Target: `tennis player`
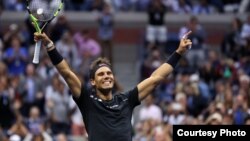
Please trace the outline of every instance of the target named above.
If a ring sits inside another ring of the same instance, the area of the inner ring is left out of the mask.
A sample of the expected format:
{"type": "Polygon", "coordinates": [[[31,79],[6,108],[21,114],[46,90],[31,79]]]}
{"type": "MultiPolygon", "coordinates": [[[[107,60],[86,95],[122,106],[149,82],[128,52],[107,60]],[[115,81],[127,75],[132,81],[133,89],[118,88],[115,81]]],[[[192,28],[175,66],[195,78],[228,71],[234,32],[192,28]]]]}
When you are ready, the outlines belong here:
{"type": "MultiPolygon", "coordinates": [[[[68,85],[73,95],[74,100],[78,106],[82,114],[88,135],[89,141],[132,141],[132,126],[131,121],[133,109],[147,96],[152,93],[153,89],[173,71],[178,62],[187,50],[192,43],[190,39],[184,38],[180,40],[179,46],[175,52],[157,69],[154,71],[150,77],[144,80],[132,89],[122,93],[114,94],[112,93],[112,89],[114,85],[114,77],[113,73],[111,69],[111,65],[107,59],[103,58],[99,58],[93,62],[90,68],[90,82],[94,90],[89,91],[86,87],[83,86],[81,82],[76,75],[71,69],[67,63],[59,53],[51,40],[45,33],[40,34],[35,32],[34,37],[35,41],[42,40],[43,46],[45,46],[49,57],[50,57],[51,61],[68,85]]],[[[182,37],[186,37],[192,32],[190,31],[182,37]]]]}

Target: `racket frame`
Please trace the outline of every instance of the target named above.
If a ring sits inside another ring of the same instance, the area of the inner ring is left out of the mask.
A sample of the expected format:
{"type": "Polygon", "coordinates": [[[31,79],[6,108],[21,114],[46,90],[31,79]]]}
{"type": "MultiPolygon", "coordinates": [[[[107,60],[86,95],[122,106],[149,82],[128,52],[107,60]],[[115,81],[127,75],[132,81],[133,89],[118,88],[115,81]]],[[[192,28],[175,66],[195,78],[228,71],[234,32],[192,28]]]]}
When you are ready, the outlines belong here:
{"type": "MultiPolygon", "coordinates": [[[[30,19],[33,24],[36,31],[36,32],[41,33],[48,23],[52,21],[56,16],[58,16],[59,13],[63,7],[64,3],[64,0],[59,0],[62,2],[59,5],[59,6],[51,18],[47,20],[40,20],[35,17],[30,10],[29,3],[29,2],[33,0],[26,0],[26,10],[28,11],[29,15],[29,17],[30,19]],[[42,27],[40,27],[39,23],[43,23],[42,27]]],[[[32,61],[34,64],[38,64],[39,62],[40,50],[42,42],[40,40],[36,42],[35,47],[33,59],[32,61]]]]}

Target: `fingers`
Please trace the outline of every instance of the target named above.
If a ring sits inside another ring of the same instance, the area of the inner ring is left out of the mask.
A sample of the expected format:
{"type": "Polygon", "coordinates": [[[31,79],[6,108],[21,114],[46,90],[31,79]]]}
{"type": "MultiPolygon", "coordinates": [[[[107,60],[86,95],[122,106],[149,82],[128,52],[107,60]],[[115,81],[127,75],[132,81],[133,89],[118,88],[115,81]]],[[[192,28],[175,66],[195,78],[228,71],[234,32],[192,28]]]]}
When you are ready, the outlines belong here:
{"type": "Polygon", "coordinates": [[[39,33],[34,33],[34,39],[36,43],[39,39],[39,33]]]}
{"type": "Polygon", "coordinates": [[[188,41],[184,44],[187,46],[192,45],[192,42],[190,41],[188,41]]]}
{"type": "Polygon", "coordinates": [[[35,32],[34,35],[34,39],[37,43],[37,41],[42,39],[43,38],[42,34],[41,34],[37,32],[35,32]]]}
{"type": "Polygon", "coordinates": [[[184,50],[184,48],[188,48],[191,49],[192,43],[193,42],[189,39],[183,38],[181,41],[180,47],[181,46],[184,50]]]}
{"type": "Polygon", "coordinates": [[[192,45],[192,42],[189,38],[184,44],[184,45],[186,48],[191,49],[192,45]]]}
{"type": "Polygon", "coordinates": [[[35,32],[34,35],[34,40],[35,42],[42,41],[42,43],[45,47],[46,46],[50,43],[52,42],[50,38],[44,33],[35,32]]]}
{"type": "Polygon", "coordinates": [[[187,43],[192,41],[189,39],[184,39],[184,43],[187,43]]]}
{"type": "Polygon", "coordinates": [[[181,41],[182,43],[186,44],[193,41],[190,40],[190,39],[183,38],[181,41]]]}
{"type": "Polygon", "coordinates": [[[191,45],[192,43],[193,42],[189,39],[183,39],[184,45],[191,45]]]}
{"type": "Polygon", "coordinates": [[[42,40],[46,39],[47,37],[48,36],[44,33],[40,33],[36,32],[34,34],[34,39],[35,41],[42,40]]]}
{"type": "Polygon", "coordinates": [[[182,38],[183,39],[187,39],[188,37],[192,32],[193,31],[189,31],[183,35],[182,38]]]}

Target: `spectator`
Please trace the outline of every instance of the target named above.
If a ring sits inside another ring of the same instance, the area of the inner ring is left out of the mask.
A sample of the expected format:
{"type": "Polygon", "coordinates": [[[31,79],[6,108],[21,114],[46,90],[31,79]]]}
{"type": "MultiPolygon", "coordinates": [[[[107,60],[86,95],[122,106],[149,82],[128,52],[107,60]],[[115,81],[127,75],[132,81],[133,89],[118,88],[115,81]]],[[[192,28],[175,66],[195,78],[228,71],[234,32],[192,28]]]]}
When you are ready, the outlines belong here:
{"type": "Polygon", "coordinates": [[[164,4],[172,10],[170,11],[176,13],[181,14],[191,14],[192,12],[192,8],[189,1],[187,0],[172,0],[172,1],[166,4],[164,4]]]}
{"type": "Polygon", "coordinates": [[[206,123],[208,125],[221,125],[222,123],[222,115],[219,113],[216,112],[212,114],[207,118],[206,123]]]}
{"type": "Polygon", "coordinates": [[[59,50],[62,55],[63,56],[64,56],[68,63],[70,63],[72,65],[73,69],[77,69],[80,66],[81,60],[79,57],[80,55],[78,51],[76,43],[74,41],[72,33],[69,31],[65,31],[62,36],[56,43],[57,46],[60,46],[59,50]]]}
{"type": "Polygon", "coordinates": [[[233,114],[234,124],[239,125],[245,124],[244,123],[244,119],[246,118],[247,114],[248,107],[247,102],[246,96],[243,94],[239,93],[235,98],[235,101],[233,103],[233,114]]]}
{"type": "Polygon", "coordinates": [[[149,96],[145,99],[143,107],[140,109],[139,114],[139,119],[140,121],[147,120],[154,120],[155,123],[158,124],[162,122],[162,120],[163,116],[162,111],[159,106],[158,107],[155,103],[154,105],[154,99],[152,95],[149,96]]]}
{"type": "MultiPolygon", "coordinates": [[[[208,95],[202,94],[202,90],[199,85],[198,83],[192,83],[192,80],[190,84],[190,82],[186,85],[184,85],[183,90],[183,92],[187,94],[188,109],[188,113],[193,116],[196,117],[200,114],[202,113],[202,111],[206,109],[209,103],[209,98],[205,96],[207,96],[208,95]]],[[[206,89],[205,89],[206,91],[208,90],[206,89]]]]}
{"type": "Polygon", "coordinates": [[[93,0],[91,5],[90,8],[91,11],[95,11],[99,12],[103,10],[105,3],[105,1],[103,0],[93,0]]]}
{"type": "Polygon", "coordinates": [[[240,50],[244,44],[243,43],[244,39],[243,39],[241,34],[242,30],[242,20],[236,17],[232,20],[231,28],[232,27],[228,34],[227,32],[222,42],[221,51],[226,56],[232,58],[236,61],[238,61],[240,56],[239,54],[240,50]]]}
{"type": "Polygon", "coordinates": [[[65,31],[70,31],[71,29],[70,25],[67,18],[65,17],[67,16],[61,15],[59,17],[58,15],[56,22],[52,25],[50,30],[49,30],[51,34],[51,37],[54,42],[56,42],[60,39],[61,39],[62,36],[65,31]]]}
{"type": "Polygon", "coordinates": [[[241,33],[240,35],[242,36],[240,37],[244,39],[244,43],[243,41],[244,45],[247,45],[247,41],[249,37],[250,39],[250,32],[249,34],[250,28],[250,15],[248,15],[246,21],[243,23],[241,33]]]}
{"type": "Polygon", "coordinates": [[[20,26],[14,23],[10,24],[6,32],[4,33],[2,38],[4,45],[5,48],[2,48],[5,50],[11,46],[12,38],[19,38],[20,42],[21,46],[22,45],[24,41],[21,39],[23,39],[22,35],[20,31],[20,26]]]}
{"type": "Polygon", "coordinates": [[[85,29],[83,29],[79,34],[79,32],[74,35],[74,40],[75,40],[78,47],[79,51],[81,54],[86,54],[82,56],[84,57],[84,56],[88,57],[86,56],[94,57],[94,58],[100,55],[101,53],[101,49],[99,45],[95,40],[90,37],[90,33],[89,30],[85,29]]]}
{"type": "Polygon", "coordinates": [[[56,141],[68,141],[67,135],[63,133],[60,133],[56,135],[56,141]]]}
{"type": "Polygon", "coordinates": [[[144,12],[147,11],[148,7],[149,3],[150,5],[151,0],[134,0],[135,10],[140,12],[144,12]]]}
{"type": "Polygon", "coordinates": [[[31,106],[29,113],[29,117],[24,120],[27,128],[31,134],[36,135],[40,134],[43,131],[41,130],[45,127],[43,127],[45,123],[45,119],[43,119],[42,114],[41,116],[40,111],[38,107],[34,106],[32,108],[31,106]]]}
{"type": "Polygon", "coordinates": [[[8,133],[7,131],[9,137],[11,137],[8,139],[16,138],[14,139],[19,139],[20,141],[24,139],[28,133],[28,130],[25,125],[23,121],[23,117],[19,114],[21,113],[17,113],[16,116],[16,122],[13,123],[11,127],[10,129],[9,127],[8,133]]]}
{"type": "Polygon", "coordinates": [[[26,135],[23,141],[32,141],[30,140],[39,141],[53,141],[53,139],[47,132],[43,132],[37,135],[34,135],[29,133],[26,135]]]}
{"type": "MultiPolygon", "coordinates": [[[[208,85],[209,85],[210,89],[210,91],[213,91],[214,89],[215,84],[213,84],[217,81],[215,80],[218,80],[220,76],[219,75],[217,72],[217,68],[215,66],[214,67],[210,61],[208,61],[206,62],[200,66],[199,71],[199,75],[202,80],[208,85]]],[[[214,97],[213,93],[211,96],[212,100],[214,97]]]]}
{"type": "Polygon", "coordinates": [[[117,11],[129,11],[131,8],[131,0],[115,0],[112,2],[114,6],[114,10],[117,11]]]}
{"type": "Polygon", "coordinates": [[[25,6],[23,2],[20,0],[4,0],[3,3],[4,1],[4,6],[6,10],[11,11],[21,11],[25,10],[25,6]]]}
{"type": "Polygon", "coordinates": [[[152,140],[154,126],[152,122],[152,119],[148,119],[148,120],[141,121],[138,126],[139,126],[136,131],[136,134],[134,138],[135,141],[151,140],[152,140]]]}
{"type": "MultiPolygon", "coordinates": [[[[225,12],[224,8],[225,2],[224,0],[209,0],[208,2],[215,8],[216,12],[223,13],[225,12]]],[[[228,2],[229,0],[226,1],[228,2]]]]}
{"type": "Polygon", "coordinates": [[[208,0],[201,0],[199,1],[197,2],[199,3],[194,4],[193,9],[193,14],[197,15],[198,14],[207,14],[205,15],[213,14],[217,12],[214,7],[210,4],[208,0]]]}
{"type": "Polygon", "coordinates": [[[187,110],[188,110],[187,107],[188,106],[187,95],[186,95],[183,93],[177,93],[175,96],[175,103],[176,101],[178,105],[179,103],[182,108],[183,109],[181,109],[183,114],[187,114],[188,113],[187,110]]]}
{"type": "Polygon", "coordinates": [[[1,126],[0,129],[0,140],[3,141],[7,141],[7,139],[3,132],[1,126]]]}
{"type": "Polygon", "coordinates": [[[169,124],[164,125],[166,124],[161,124],[157,126],[153,129],[153,140],[156,141],[167,141],[165,140],[170,141],[174,140],[172,139],[171,130],[171,126],[167,125],[169,124]]]}
{"type": "Polygon", "coordinates": [[[169,123],[171,125],[178,125],[182,123],[183,123],[183,122],[185,118],[184,112],[185,108],[179,103],[177,102],[173,102],[170,105],[169,104],[170,108],[167,114],[164,116],[165,122],[169,123]]]}
{"type": "Polygon", "coordinates": [[[26,68],[25,75],[21,80],[19,84],[19,92],[21,95],[23,102],[23,109],[24,107],[23,113],[24,111],[23,116],[28,117],[29,115],[30,108],[33,106],[38,106],[42,116],[43,114],[44,116],[43,104],[44,106],[44,99],[43,86],[42,79],[36,74],[35,70],[35,66],[32,64],[28,64],[26,68]]]}
{"type": "Polygon", "coordinates": [[[85,4],[86,0],[66,0],[65,3],[65,7],[66,5],[65,9],[68,11],[80,11],[87,10],[85,8],[85,4]]]}
{"type": "Polygon", "coordinates": [[[192,84],[197,85],[200,92],[200,93],[204,99],[203,100],[203,101],[205,105],[209,103],[211,100],[211,96],[209,86],[201,79],[200,78],[199,74],[194,74],[196,73],[192,74],[191,73],[189,81],[191,84],[192,86],[192,84]]]}
{"type": "Polygon", "coordinates": [[[26,47],[22,47],[21,45],[21,41],[20,40],[17,36],[13,36],[11,39],[11,45],[4,53],[4,60],[5,60],[8,67],[8,70],[11,75],[20,75],[24,74],[28,59],[29,59],[29,56],[28,51],[26,47]]]}
{"type": "Polygon", "coordinates": [[[225,96],[226,98],[226,86],[223,84],[226,84],[222,81],[217,81],[215,85],[215,89],[214,94],[215,92],[215,96],[214,100],[217,102],[223,102],[224,103],[226,99],[225,96]]]}
{"type": "Polygon", "coordinates": [[[250,79],[248,75],[244,74],[240,74],[237,79],[238,79],[239,82],[238,87],[239,85],[238,92],[244,94],[247,98],[248,100],[249,98],[249,93],[250,91],[249,87],[250,83],[250,79]]]}
{"type": "Polygon", "coordinates": [[[237,13],[239,9],[240,5],[240,2],[241,4],[242,0],[222,0],[223,4],[223,9],[225,13],[237,13]]]}
{"type": "Polygon", "coordinates": [[[0,1],[0,17],[2,13],[2,12],[4,9],[3,1],[0,1]]]}
{"type": "Polygon", "coordinates": [[[143,80],[148,77],[149,77],[149,76],[156,68],[160,66],[163,62],[164,61],[162,55],[163,57],[163,55],[159,48],[153,47],[155,48],[150,49],[149,55],[145,59],[141,67],[141,80],[143,80]]]}
{"type": "Polygon", "coordinates": [[[8,72],[8,70],[6,64],[2,61],[0,61],[0,77],[5,77],[9,75],[8,72]]]}
{"type": "Polygon", "coordinates": [[[83,71],[84,72],[88,72],[88,66],[89,66],[91,61],[100,56],[102,51],[100,46],[96,40],[90,37],[90,35],[89,30],[85,29],[84,29],[80,32],[75,33],[74,37],[74,41],[75,41],[78,48],[78,51],[80,55],[82,58],[81,67],[83,71]]]}
{"type": "Polygon", "coordinates": [[[233,122],[233,118],[231,114],[227,113],[223,116],[222,125],[233,125],[234,123],[233,122]]]}
{"type": "Polygon", "coordinates": [[[205,47],[204,48],[205,42],[205,31],[202,26],[203,25],[200,25],[198,18],[195,16],[191,16],[186,26],[181,27],[179,31],[179,38],[182,38],[183,34],[188,31],[190,30],[194,33],[189,37],[191,39],[193,43],[192,46],[192,51],[188,52],[186,56],[191,66],[197,68],[197,66],[201,64],[204,60],[205,55],[204,51],[205,47]]]}
{"type": "Polygon", "coordinates": [[[103,10],[98,17],[98,22],[99,26],[98,31],[98,35],[100,42],[100,44],[102,48],[102,56],[108,58],[112,64],[113,59],[112,58],[113,47],[112,42],[113,36],[114,20],[113,13],[112,13],[110,5],[106,4],[105,5],[103,10]]]}
{"type": "Polygon", "coordinates": [[[0,127],[2,127],[3,132],[6,132],[11,127],[14,122],[15,118],[14,117],[13,107],[14,109],[12,102],[13,104],[13,96],[12,98],[8,90],[8,80],[7,76],[1,76],[0,79],[1,84],[0,87],[0,115],[1,113],[0,120],[0,127]]]}
{"type": "Polygon", "coordinates": [[[165,23],[165,18],[166,10],[167,10],[163,3],[162,4],[161,0],[155,0],[151,2],[150,3],[147,11],[148,19],[146,30],[146,41],[150,44],[155,44],[164,45],[167,39],[167,29],[164,23],[165,23]]]}
{"type": "MultiPolygon", "coordinates": [[[[250,59],[249,55],[250,51],[249,29],[248,16],[244,22],[237,17],[233,17],[230,27],[226,27],[228,32],[226,32],[221,41],[220,48],[206,48],[206,31],[200,23],[196,16],[191,16],[190,20],[185,27],[181,27],[179,33],[182,38],[182,32],[189,30],[194,31],[190,36],[193,44],[192,48],[185,57],[181,59],[173,75],[161,82],[160,86],[155,91],[155,95],[153,103],[163,115],[161,122],[156,123],[153,119],[146,119],[139,122],[134,129],[134,141],[151,140],[172,140],[171,135],[172,124],[187,124],[191,125],[204,124],[212,124],[235,125],[250,124],[249,116],[250,96],[250,92],[249,88],[250,82],[250,59]]],[[[27,34],[26,27],[21,25],[11,24],[7,29],[2,21],[0,25],[0,116],[0,140],[16,139],[19,140],[44,139],[43,132],[50,133],[54,140],[62,141],[73,140],[75,136],[88,136],[79,111],[68,97],[70,93],[67,88],[62,92],[62,87],[67,85],[62,83],[48,57],[41,55],[41,62],[36,66],[27,63],[29,59],[26,59],[25,65],[29,72],[23,71],[17,75],[13,75],[12,71],[10,71],[7,52],[14,49],[11,44],[13,38],[18,38],[20,47],[27,51],[27,58],[31,58],[28,51],[32,52],[34,48],[30,48],[34,42],[33,38],[34,28],[29,21],[31,32],[27,34]],[[38,114],[36,112],[26,119],[29,113],[24,114],[25,108],[29,107],[24,99],[28,99],[28,95],[32,95],[36,102],[33,102],[32,106],[40,104],[39,110],[40,112],[39,120],[45,116],[43,112],[46,108],[48,116],[52,124],[44,124],[39,133],[34,132],[40,130],[36,127],[38,114]],[[59,117],[64,127],[58,129],[54,129],[58,125],[59,117]],[[22,117],[14,117],[19,112],[25,116],[22,117]],[[42,102],[43,93],[45,94],[45,103],[42,102]],[[38,74],[34,74],[34,69],[37,69],[38,74]],[[60,108],[64,110],[55,114],[60,108]],[[67,113],[69,119],[65,118],[67,113]],[[30,127],[34,127],[32,131],[30,127]]],[[[86,82],[89,61],[105,52],[107,48],[103,48],[103,44],[98,45],[94,38],[90,38],[90,30],[86,32],[72,32],[68,23],[56,26],[48,27],[45,31],[52,34],[51,29],[57,34],[52,35],[55,40],[60,52],[82,79],[86,82]],[[93,46],[88,46],[91,41],[93,46]]],[[[72,7],[68,7],[67,10],[84,11],[88,11],[95,10],[101,13],[98,21],[99,27],[103,26],[103,29],[99,28],[97,39],[107,41],[107,35],[109,35],[111,42],[113,37],[114,19],[113,14],[108,16],[103,13],[107,7],[103,4],[108,2],[112,5],[113,0],[79,0],[67,1],[71,4],[78,1],[79,3],[72,7]],[[106,34],[106,28],[113,28],[106,34]],[[92,6],[96,2],[96,6],[92,6]],[[102,17],[109,17],[106,19],[102,17]]],[[[158,48],[157,43],[161,40],[155,40],[155,42],[146,46],[143,58],[143,66],[140,79],[144,79],[159,65],[164,61],[163,53],[158,48]]],[[[238,9],[240,1],[234,0],[208,0],[205,8],[199,5],[200,10],[196,9],[199,14],[209,14],[210,8],[225,14],[229,12],[235,13],[238,9]],[[220,5],[222,1],[225,5],[220,5]]],[[[180,13],[191,13],[191,3],[202,1],[178,0],[162,0],[166,6],[165,13],[169,12],[180,13]]],[[[151,0],[119,0],[117,4],[126,3],[132,7],[123,8],[124,5],[118,5],[117,11],[126,11],[134,8],[135,11],[146,12],[149,4],[151,0]]],[[[1,3],[18,3],[20,0],[0,1],[0,16],[1,14],[1,3]]],[[[114,83],[118,86],[112,91],[121,91],[119,84],[114,79],[114,83]]],[[[145,118],[158,115],[157,114],[146,114],[145,118]]],[[[12,8],[18,9],[20,5],[18,4],[12,8]]],[[[175,44],[180,39],[175,40],[170,45],[175,44]]],[[[175,28],[171,28],[172,32],[176,32],[175,28]]],[[[213,41],[214,38],[210,38],[209,41],[213,41]]],[[[221,39],[216,36],[216,40],[221,39]]]]}
{"type": "Polygon", "coordinates": [[[49,118],[51,126],[52,134],[58,134],[62,132],[68,135],[70,132],[70,124],[69,126],[70,120],[70,110],[69,105],[70,101],[70,97],[68,93],[68,91],[65,87],[65,85],[60,79],[57,83],[57,87],[56,85],[54,92],[52,94],[48,94],[46,100],[46,104],[47,114],[49,118]]]}

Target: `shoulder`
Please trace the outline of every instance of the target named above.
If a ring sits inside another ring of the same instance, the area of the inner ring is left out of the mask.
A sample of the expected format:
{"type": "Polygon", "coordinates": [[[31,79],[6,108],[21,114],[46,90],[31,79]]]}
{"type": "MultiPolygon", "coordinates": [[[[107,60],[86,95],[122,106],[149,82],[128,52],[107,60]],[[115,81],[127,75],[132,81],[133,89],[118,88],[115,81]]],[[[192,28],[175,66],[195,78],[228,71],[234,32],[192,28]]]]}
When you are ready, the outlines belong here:
{"type": "Polygon", "coordinates": [[[126,91],[119,92],[118,95],[121,94],[119,95],[124,95],[124,96],[135,93],[138,93],[138,87],[136,87],[138,86],[134,87],[126,91]]]}
{"type": "Polygon", "coordinates": [[[73,100],[74,100],[79,102],[83,100],[85,100],[89,98],[90,98],[90,96],[94,93],[91,88],[88,88],[88,87],[84,85],[85,86],[81,86],[81,92],[79,96],[80,97],[77,97],[73,95],[72,94],[73,100]]]}

